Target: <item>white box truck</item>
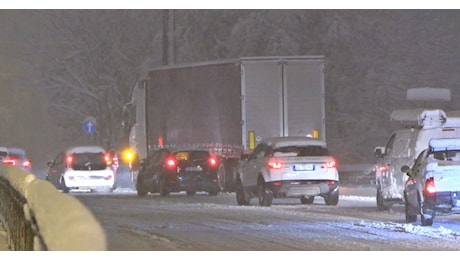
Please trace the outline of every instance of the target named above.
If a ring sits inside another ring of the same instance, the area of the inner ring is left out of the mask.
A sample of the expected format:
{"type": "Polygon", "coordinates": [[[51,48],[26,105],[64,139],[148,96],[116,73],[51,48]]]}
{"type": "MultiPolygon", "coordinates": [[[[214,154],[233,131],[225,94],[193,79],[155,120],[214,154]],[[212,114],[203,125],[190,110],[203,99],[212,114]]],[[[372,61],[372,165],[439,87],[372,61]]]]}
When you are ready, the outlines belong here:
{"type": "MultiPolygon", "coordinates": [[[[262,138],[277,136],[311,136],[326,141],[325,112],[324,56],[282,56],[280,57],[247,57],[229,60],[223,60],[174,66],[159,67],[150,71],[145,79],[140,80],[133,88],[131,102],[125,105],[123,125],[129,129],[129,142],[139,159],[146,158],[149,151],[161,148],[188,146],[206,149],[219,156],[221,163],[219,174],[219,183],[222,191],[234,191],[237,166],[241,156],[250,152],[262,138]]],[[[135,168],[132,175],[135,180],[135,168]]]]}

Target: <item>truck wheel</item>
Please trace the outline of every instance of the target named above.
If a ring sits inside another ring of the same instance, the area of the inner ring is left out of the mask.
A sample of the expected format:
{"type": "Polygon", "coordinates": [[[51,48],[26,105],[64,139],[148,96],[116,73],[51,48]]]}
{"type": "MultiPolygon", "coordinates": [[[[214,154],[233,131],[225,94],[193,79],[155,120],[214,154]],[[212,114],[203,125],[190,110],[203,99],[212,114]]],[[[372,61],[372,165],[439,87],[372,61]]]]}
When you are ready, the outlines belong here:
{"type": "Polygon", "coordinates": [[[242,206],[245,205],[249,205],[250,203],[250,197],[249,195],[245,190],[241,181],[242,180],[237,179],[236,184],[236,197],[238,205],[242,206]]]}
{"type": "Polygon", "coordinates": [[[384,204],[383,195],[382,197],[381,190],[379,189],[377,189],[376,198],[377,206],[380,211],[388,210],[390,208],[384,204]]]}
{"type": "Polygon", "coordinates": [[[258,182],[258,193],[259,205],[262,206],[271,206],[273,198],[273,196],[272,192],[268,189],[267,188],[264,180],[262,179],[261,178],[258,182]]]}
{"type": "Polygon", "coordinates": [[[325,200],[326,205],[330,205],[334,206],[338,204],[339,198],[339,191],[338,189],[334,191],[333,191],[328,195],[324,197],[324,202],[325,200]]]}

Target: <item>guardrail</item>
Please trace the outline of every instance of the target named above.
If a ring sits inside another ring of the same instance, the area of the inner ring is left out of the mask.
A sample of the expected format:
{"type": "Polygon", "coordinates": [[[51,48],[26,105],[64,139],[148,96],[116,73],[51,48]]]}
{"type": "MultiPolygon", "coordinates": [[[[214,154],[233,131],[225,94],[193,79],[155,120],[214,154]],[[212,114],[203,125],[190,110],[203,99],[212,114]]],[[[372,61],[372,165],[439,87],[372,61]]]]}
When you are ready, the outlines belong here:
{"type": "Polygon", "coordinates": [[[77,199],[68,194],[61,193],[48,181],[37,179],[35,175],[14,166],[0,164],[0,223],[6,231],[9,249],[14,251],[107,251],[107,242],[105,233],[100,224],[89,210],[77,199]]]}

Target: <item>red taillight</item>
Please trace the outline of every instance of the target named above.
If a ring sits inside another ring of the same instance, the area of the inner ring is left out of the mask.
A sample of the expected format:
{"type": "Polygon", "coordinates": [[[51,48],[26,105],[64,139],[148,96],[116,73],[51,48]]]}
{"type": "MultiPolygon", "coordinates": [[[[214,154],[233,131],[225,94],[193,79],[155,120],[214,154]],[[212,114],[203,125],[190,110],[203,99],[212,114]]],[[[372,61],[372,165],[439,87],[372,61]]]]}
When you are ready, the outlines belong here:
{"type": "Polygon", "coordinates": [[[336,162],[335,160],[331,160],[331,161],[326,162],[326,167],[329,168],[336,168],[336,162]]]}
{"type": "Polygon", "coordinates": [[[431,195],[435,194],[436,192],[436,187],[434,182],[434,178],[432,177],[431,177],[427,179],[425,185],[425,190],[426,194],[431,195]]]}
{"type": "Polygon", "coordinates": [[[177,161],[174,157],[170,157],[166,159],[165,164],[166,168],[170,169],[174,169],[177,165],[177,161]]]}
{"type": "Polygon", "coordinates": [[[280,181],[275,181],[277,182],[273,182],[272,185],[276,187],[281,187],[283,183],[280,181]]]}
{"type": "Polygon", "coordinates": [[[31,165],[30,161],[27,160],[23,162],[22,166],[24,169],[28,169],[32,166],[31,165]]]}
{"type": "Polygon", "coordinates": [[[73,163],[74,159],[73,155],[68,155],[66,158],[66,162],[67,166],[71,166],[73,163]]]}
{"type": "Polygon", "coordinates": [[[216,167],[218,165],[218,161],[216,157],[210,157],[208,160],[209,166],[212,167],[216,167]]]}
{"type": "Polygon", "coordinates": [[[332,186],[336,184],[337,182],[332,180],[328,180],[326,183],[328,184],[326,185],[332,186]]]}
{"type": "Polygon", "coordinates": [[[103,158],[107,165],[111,165],[112,163],[112,159],[110,155],[111,154],[105,154],[103,158]]]}
{"type": "Polygon", "coordinates": [[[269,161],[267,164],[268,168],[271,169],[281,169],[283,166],[283,162],[281,161],[271,160],[273,161],[269,161]]]}
{"type": "Polygon", "coordinates": [[[16,161],[13,159],[12,159],[7,158],[2,160],[3,164],[10,165],[16,165],[16,161]]]}

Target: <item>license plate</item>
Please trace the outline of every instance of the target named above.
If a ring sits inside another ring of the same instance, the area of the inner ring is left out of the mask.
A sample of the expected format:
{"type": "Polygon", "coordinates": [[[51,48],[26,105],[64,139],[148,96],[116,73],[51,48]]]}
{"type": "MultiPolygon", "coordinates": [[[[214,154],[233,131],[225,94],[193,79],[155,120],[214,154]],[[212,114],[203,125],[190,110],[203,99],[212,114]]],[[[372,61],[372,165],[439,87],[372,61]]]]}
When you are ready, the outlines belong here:
{"type": "Polygon", "coordinates": [[[203,168],[199,166],[197,167],[187,167],[184,169],[188,172],[200,172],[204,169],[203,168]]]}
{"type": "Polygon", "coordinates": [[[313,164],[297,164],[293,166],[293,170],[296,171],[313,171],[315,169],[315,165],[313,164]]]}

